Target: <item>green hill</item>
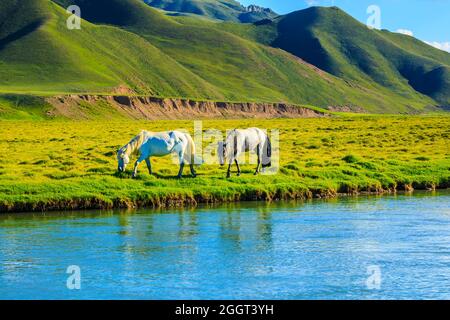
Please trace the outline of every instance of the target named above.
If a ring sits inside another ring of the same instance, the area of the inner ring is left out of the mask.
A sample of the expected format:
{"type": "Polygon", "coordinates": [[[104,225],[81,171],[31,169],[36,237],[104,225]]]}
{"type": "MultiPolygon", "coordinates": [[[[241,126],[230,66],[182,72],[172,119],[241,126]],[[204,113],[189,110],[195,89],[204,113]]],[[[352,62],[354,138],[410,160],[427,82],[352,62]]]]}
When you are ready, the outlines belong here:
{"type": "Polygon", "coordinates": [[[163,93],[169,95],[188,95],[195,91],[202,95],[206,95],[213,90],[209,84],[163,53],[158,49],[137,35],[117,28],[106,26],[99,27],[83,20],[82,30],[67,30],[66,25],[67,13],[57,5],[47,0],[15,0],[0,5],[1,20],[8,29],[1,27],[0,54],[0,92],[38,93],[45,94],[79,92],[110,92],[121,83],[125,83],[142,93],[155,94],[163,93]],[[172,77],[173,73],[180,76],[172,77]],[[152,70],[144,73],[143,70],[152,70]]]}
{"type": "Polygon", "coordinates": [[[275,37],[270,40],[271,45],[281,48],[338,77],[357,82],[376,89],[376,84],[400,95],[413,99],[417,96],[416,91],[435,99],[439,104],[446,106],[450,105],[450,54],[434,48],[412,37],[385,31],[371,30],[336,7],[330,8],[313,7],[308,9],[292,13],[281,18],[271,25],[276,28],[275,37]]]}
{"type": "Polygon", "coordinates": [[[309,25],[302,15],[311,15],[311,10],[300,11],[274,20],[264,20],[254,24],[220,23],[194,17],[171,17],[137,0],[14,0],[0,4],[0,17],[4,23],[0,27],[0,92],[45,95],[68,93],[113,93],[118,86],[127,86],[136,94],[193,98],[210,100],[287,102],[320,106],[359,106],[371,112],[419,112],[430,106],[444,104],[448,96],[448,55],[412,39],[393,40],[397,35],[363,29],[354,19],[335,9],[313,9],[320,13],[322,23],[318,25],[315,17],[309,25]],[[73,4],[81,6],[83,22],[81,30],[67,30],[66,25],[67,14],[64,8],[73,4]],[[330,34],[326,32],[341,24],[341,28],[354,28],[361,32],[360,37],[371,37],[379,42],[375,45],[361,39],[357,44],[351,42],[352,35],[339,30],[330,34]],[[424,82],[416,70],[422,70],[429,80],[424,82]],[[365,53],[375,46],[377,50],[366,57],[365,53]],[[313,58],[314,49],[320,53],[319,58],[313,58]],[[333,21],[337,18],[344,18],[343,22],[333,21]],[[409,70],[407,61],[413,61],[409,70]],[[406,76],[411,74],[410,85],[406,76]]]}
{"type": "Polygon", "coordinates": [[[246,7],[234,0],[144,0],[144,2],[150,5],[150,6],[168,11],[175,15],[192,14],[203,16],[208,18],[226,21],[239,22],[247,23],[259,21],[259,20],[275,18],[278,15],[270,9],[257,6],[254,5],[246,7]]]}

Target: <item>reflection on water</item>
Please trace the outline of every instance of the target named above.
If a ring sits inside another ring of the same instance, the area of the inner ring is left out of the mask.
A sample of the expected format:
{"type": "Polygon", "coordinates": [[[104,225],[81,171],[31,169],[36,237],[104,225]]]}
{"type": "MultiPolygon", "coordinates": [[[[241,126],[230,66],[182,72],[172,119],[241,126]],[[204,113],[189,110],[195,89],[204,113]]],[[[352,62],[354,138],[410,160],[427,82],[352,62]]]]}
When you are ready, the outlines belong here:
{"type": "Polygon", "coordinates": [[[267,204],[249,203],[192,209],[82,212],[8,215],[0,216],[0,298],[27,299],[35,298],[88,299],[104,298],[121,299],[315,299],[450,298],[450,192],[442,191],[437,193],[375,197],[346,198],[316,201],[267,204]],[[66,268],[71,265],[78,265],[81,269],[81,290],[68,290],[66,268]],[[380,290],[369,290],[366,285],[368,266],[378,266],[382,272],[380,290]]]}

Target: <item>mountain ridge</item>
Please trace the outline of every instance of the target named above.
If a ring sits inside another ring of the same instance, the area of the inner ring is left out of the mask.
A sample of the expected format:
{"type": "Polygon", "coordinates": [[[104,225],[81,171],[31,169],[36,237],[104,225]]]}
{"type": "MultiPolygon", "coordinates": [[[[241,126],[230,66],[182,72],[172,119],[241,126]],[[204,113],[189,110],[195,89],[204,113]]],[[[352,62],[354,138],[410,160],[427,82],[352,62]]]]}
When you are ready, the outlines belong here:
{"type": "Polygon", "coordinates": [[[411,92],[411,88],[420,93],[431,97],[444,107],[450,105],[450,55],[412,37],[393,33],[385,30],[370,30],[364,25],[337,7],[312,7],[307,9],[293,12],[281,17],[275,22],[269,22],[269,28],[273,28],[272,38],[264,40],[266,44],[280,48],[335,76],[348,80],[364,83],[368,86],[372,82],[400,93],[411,92]]]}
{"type": "MultiPolygon", "coordinates": [[[[438,53],[411,40],[386,35],[382,32],[365,30],[358,24],[358,30],[371,39],[375,37],[387,50],[370,52],[377,55],[407,56],[387,42],[396,41],[401,48],[407,47],[412,52],[405,61],[410,61],[413,54],[420,57],[412,60],[418,66],[424,65],[429,79],[424,84],[432,84],[429,89],[418,82],[411,83],[425,93],[416,91],[395,68],[403,66],[385,58],[381,60],[388,76],[386,84],[373,73],[351,63],[361,62],[352,55],[353,62],[343,55],[340,46],[332,43],[341,39],[331,33],[324,36],[321,32],[336,23],[334,18],[327,18],[313,28],[314,33],[305,33],[322,44],[324,61],[335,59],[336,70],[309,59],[305,52],[305,43],[295,41],[298,30],[308,31],[303,19],[293,19],[298,13],[249,24],[207,21],[193,17],[171,17],[137,0],[22,0],[1,4],[0,12],[7,12],[9,29],[0,27],[0,43],[32,21],[43,18],[44,24],[0,48],[0,92],[50,95],[67,93],[108,94],[123,86],[135,94],[165,97],[193,98],[200,100],[263,102],[279,102],[337,108],[342,107],[370,112],[391,113],[416,113],[428,110],[439,110],[435,106],[444,105],[447,98],[447,56],[438,53]],[[64,10],[70,3],[82,7],[82,30],[70,31],[64,26],[68,15],[64,10]],[[17,6],[26,6],[26,13],[17,10],[17,6]]],[[[342,15],[326,9],[314,9],[324,15],[342,15]]],[[[363,53],[372,47],[361,39],[363,53]]],[[[342,43],[351,48],[352,43],[347,36],[342,43]]],[[[344,26],[350,19],[344,15],[344,26]]],[[[307,43],[306,48],[315,48],[307,43]]]]}
{"type": "Polygon", "coordinates": [[[192,14],[205,17],[216,20],[237,22],[246,23],[250,23],[269,18],[274,18],[278,15],[273,10],[256,5],[244,6],[237,1],[233,0],[142,0],[148,5],[171,13],[175,13],[179,15],[186,14],[192,14]]]}

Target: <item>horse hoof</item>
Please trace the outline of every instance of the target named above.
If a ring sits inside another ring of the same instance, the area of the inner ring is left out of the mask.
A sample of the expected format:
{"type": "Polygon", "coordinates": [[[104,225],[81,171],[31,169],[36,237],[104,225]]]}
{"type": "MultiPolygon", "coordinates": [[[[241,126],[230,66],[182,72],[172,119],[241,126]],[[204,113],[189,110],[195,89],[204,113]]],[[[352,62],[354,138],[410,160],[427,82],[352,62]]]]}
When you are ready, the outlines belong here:
{"type": "Polygon", "coordinates": [[[197,177],[197,174],[192,174],[192,177],[195,178],[197,177]]]}

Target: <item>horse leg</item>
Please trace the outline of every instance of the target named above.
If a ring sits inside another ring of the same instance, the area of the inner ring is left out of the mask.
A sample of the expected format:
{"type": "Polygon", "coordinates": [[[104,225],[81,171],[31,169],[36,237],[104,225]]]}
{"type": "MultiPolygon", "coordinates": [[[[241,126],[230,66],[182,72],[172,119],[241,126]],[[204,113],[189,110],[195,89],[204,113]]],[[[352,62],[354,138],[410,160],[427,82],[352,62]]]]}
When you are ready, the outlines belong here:
{"type": "Polygon", "coordinates": [[[177,176],[177,179],[181,179],[182,178],[183,170],[185,165],[184,160],[184,155],[183,153],[179,153],[179,157],[180,167],[179,172],[177,176]]]}
{"type": "Polygon", "coordinates": [[[256,170],[254,174],[254,175],[258,175],[259,171],[260,173],[261,159],[261,154],[260,149],[261,151],[261,147],[259,144],[257,147],[257,165],[256,170]]]}
{"type": "Polygon", "coordinates": [[[241,172],[239,164],[237,159],[235,159],[235,163],[237,167],[237,176],[240,176],[241,174],[241,172]]]}
{"type": "Polygon", "coordinates": [[[137,160],[135,163],[134,167],[133,176],[131,177],[135,178],[137,175],[138,166],[139,166],[142,161],[146,160],[146,158],[142,153],[141,155],[137,160]]]}
{"type": "Polygon", "coordinates": [[[194,164],[190,164],[190,168],[191,174],[194,178],[197,176],[196,172],[194,168],[194,164]]]}
{"type": "Polygon", "coordinates": [[[136,178],[137,174],[138,167],[139,165],[142,161],[143,160],[139,159],[135,162],[134,169],[132,177],[135,178],[136,178]]]}
{"type": "Polygon", "coordinates": [[[146,161],[147,167],[149,171],[150,176],[151,175],[153,174],[152,172],[152,168],[150,158],[148,158],[144,161],[146,161]]]}
{"type": "Polygon", "coordinates": [[[232,162],[230,161],[227,172],[227,178],[230,178],[231,176],[231,170],[232,162]]]}
{"type": "Polygon", "coordinates": [[[178,172],[177,179],[181,179],[182,178],[183,170],[185,165],[184,162],[181,162],[180,165],[179,174],[178,172]]]}

